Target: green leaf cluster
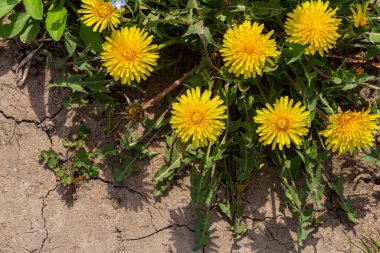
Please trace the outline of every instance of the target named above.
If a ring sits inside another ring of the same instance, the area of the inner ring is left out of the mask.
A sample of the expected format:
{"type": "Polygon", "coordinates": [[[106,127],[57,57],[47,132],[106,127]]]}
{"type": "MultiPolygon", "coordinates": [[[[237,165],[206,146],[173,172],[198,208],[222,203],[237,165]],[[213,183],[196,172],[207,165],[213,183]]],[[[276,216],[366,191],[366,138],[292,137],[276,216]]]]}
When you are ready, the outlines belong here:
{"type": "Polygon", "coordinates": [[[377,230],[379,231],[372,233],[364,232],[362,236],[360,237],[358,242],[356,242],[347,238],[348,242],[361,252],[366,253],[375,253],[380,252],[380,229],[377,230]]]}
{"type": "MultiPolygon", "coordinates": [[[[344,187],[342,179],[335,181],[328,178],[325,168],[332,155],[327,152],[320,131],[325,129],[328,116],[341,110],[361,110],[368,107],[368,98],[362,96],[363,91],[377,92],[379,88],[379,67],[376,58],[380,53],[380,43],[379,6],[371,4],[369,11],[369,25],[358,29],[353,26],[350,10],[355,1],[342,5],[337,14],[342,20],[339,30],[341,36],[332,50],[323,56],[304,54],[307,46],[288,42],[284,27],[287,14],[297,6],[300,2],[288,0],[251,1],[243,0],[131,0],[125,7],[121,22],[124,27],[139,26],[154,36],[154,42],[160,47],[160,57],[154,72],[165,77],[170,71],[178,73],[193,69],[189,78],[181,85],[186,88],[201,86],[219,96],[227,106],[226,129],[217,141],[206,147],[194,147],[189,143],[182,143],[169,127],[170,107],[152,120],[146,119],[139,123],[144,126],[144,133],[135,132],[136,123],[128,121],[125,97],[140,97],[144,94],[157,95],[147,91],[147,84],[132,83],[131,87],[122,87],[106,74],[100,55],[103,43],[112,31],[94,32],[91,27],[84,25],[76,9],[80,7],[80,2],[65,0],[2,0],[0,4],[0,18],[4,21],[0,25],[0,38],[18,38],[23,42],[44,43],[41,52],[47,57],[47,63],[63,71],[63,75],[53,82],[50,87],[65,88],[69,92],[63,102],[64,107],[81,106],[98,103],[94,113],[102,111],[107,133],[118,132],[118,138],[94,152],[88,152],[85,147],[89,132],[81,131],[70,140],[62,141],[69,153],[62,155],[50,150],[41,152],[40,159],[48,168],[52,169],[63,184],[68,185],[76,184],[80,177],[87,179],[96,177],[98,172],[94,159],[112,159],[115,164],[115,180],[119,183],[137,171],[136,161],[152,158],[156,153],[149,145],[156,140],[165,141],[164,163],[155,173],[152,179],[154,184],[153,196],[159,197],[165,194],[179,177],[191,175],[191,196],[197,221],[195,235],[199,247],[206,245],[210,237],[211,213],[217,211],[229,221],[232,234],[236,238],[241,237],[247,230],[244,220],[246,189],[253,186],[250,179],[260,172],[265,173],[264,162],[281,169],[280,181],[288,204],[298,221],[298,242],[300,246],[318,225],[314,210],[322,210],[326,190],[332,190],[350,222],[356,222],[357,216],[352,200],[344,196],[344,187]],[[220,51],[226,30],[240,24],[245,20],[265,24],[264,33],[274,30],[273,36],[282,57],[266,61],[263,76],[247,79],[233,75],[224,64],[220,51]],[[257,132],[258,125],[252,120],[257,110],[275,102],[279,97],[285,95],[301,103],[310,111],[311,124],[309,133],[298,146],[292,144],[291,148],[281,152],[262,145],[257,132]],[[364,73],[358,73],[359,66],[364,69],[364,73]]],[[[360,159],[380,167],[379,154],[375,148],[360,159]]],[[[373,113],[379,113],[380,98],[374,97],[372,101],[371,109],[373,113]]],[[[164,94],[163,105],[170,104],[176,99],[164,94]]],[[[337,1],[331,1],[331,5],[336,6],[337,1]]]]}
{"type": "MultiPolygon", "coordinates": [[[[63,6],[63,2],[57,4],[56,1],[50,1],[45,5],[42,0],[23,0],[22,3],[24,12],[15,12],[9,16],[10,23],[5,25],[0,25],[0,37],[8,38],[12,38],[20,34],[20,40],[24,42],[30,42],[36,39],[43,25],[53,40],[59,41],[62,36],[66,26],[68,12],[63,6]]],[[[5,0],[0,3],[0,18],[1,18],[14,9],[22,0],[5,0]]]]}
{"type": "Polygon", "coordinates": [[[65,186],[78,185],[80,181],[98,178],[99,170],[98,166],[95,162],[95,157],[93,152],[85,150],[86,141],[91,131],[86,126],[82,125],[77,133],[72,135],[72,140],[63,139],[62,143],[67,149],[66,155],[59,154],[53,150],[42,151],[39,156],[40,161],[46,166],[54,172],[59,182],[65,186]]]}

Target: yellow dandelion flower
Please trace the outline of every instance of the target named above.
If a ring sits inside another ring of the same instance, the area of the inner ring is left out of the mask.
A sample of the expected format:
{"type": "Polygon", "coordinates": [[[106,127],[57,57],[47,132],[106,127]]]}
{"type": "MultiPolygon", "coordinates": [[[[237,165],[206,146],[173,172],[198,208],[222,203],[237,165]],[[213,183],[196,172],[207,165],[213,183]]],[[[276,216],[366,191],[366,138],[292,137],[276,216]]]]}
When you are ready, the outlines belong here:
{"type": "Polygon", "coordinates": [[[308,131],[307,125],[310,123],[309,117],[310,113],[306,109],[299,101],[293,106],[294,101],[286,96],[276,100],[273,106],[269,104],[266,104],[266,108],[256,111],[257,115],[253,118],[255,123],[260,124],[256,132],[259,134],[259,141],[266,145],[272,144],[272,149],[273,151],[278,143],[278,145],[280,150],[282,150],[284,145],[285,147],[290,148],[291,141],[297,145],[301,144],[302,140],[301,137],[307,135],[308,131]]]}
{"type": "Polygon", "coordinates": [[[121,83],[130,85],[133,80],[140,82],[142,80],[146,80],[153,70],[153,67],[157,65],[158,51],[158,46],[155,44],[151,44],[153,40],[153,36],[149,36],[147,32],[142,29],[135,27],[125,27],[118,31],[113,31],[112,36],[105,39],[107,40],[103,45],[103,52],[101,53],[101,57],[104,62],[103,64],[106,68],[107,71],[116,81],[121,79],[121,83]]]}
{"type": "Polygon", "coordinates": [[[326,139],[327,150],[337,151],[339,148],[339,155],[340,155],[349,149],[351,156],[356,148],[360,151],[368,146],[372,146],[374,141],[374,135],[380,128],[378,122],[378,118],[380,118],[380,114],[376,114],[370,115],[370,108],[369,110],[358,112],[350,112],[352,111],[341,112],[330,116],[328,125],[326,130],[320,132],[326,139]]]}
{"type": "Polygon", "coordinates": [[[233,72],[236,76],[243,75],[245,79],[252,77],[256,77],[256,74],[261,75],[266,62],[270,57],[276,57],[280,55],[280,53],[276,48],[276,43],[274,39],[269,38],[273,34],[273,30],[266,34],[262,34],[264,26],[254,22],[252,25],[250,21],[246,21],[237,27],[229,28],[224,36],[223,45],[220,51],[226,66],[229,67],[229,72],[233,72]]]}
{"type": "Polygon", "coordinates": [[[369,1],[368,0],[365,4],[363,9],[362,10],[362,5],[358,3],[357,5],[356,3],[356,10],[353,8],[351,8],[354,20],[354,26],[358,28],[364,26],[368,24],[367,10],[369,3],[369,1]]]}
{"type": "Polygon", "coordinates": [[[290,37],[286,39],[289,42],[305,45],[309,45],[305,50],[305,54],[313,55],[317,50],[322,57],[325,50],[327,52],[335,46],[336,41],[340,36],[337,31],[341,20],[335,17],[335,15],[337,8],[333,10],[328,7],[330,2],[323,2],[320,0],[316,1],[312,1],[304,2],[289,14],[285,22],[285,31],[290,37]]]}
{"type": "Polygon", "coordinates": [[[83,22],[86,26],[90,26],[94,25],[93,30],[95,33],[98,29],[100,33],[107,28],[115,29],[120,23],[120,16],[121,16],[120,12],[115,9],[110,2],[105,2],[102,0],[82,0],[82,5],[80,6],[84,9],[79,9],[78,12],[84,14],[82,18],[81,18],[83,22]]]}
{"type": "Polygon", "coordinates": [[[209,142],[215,142],[218,136],[222,133],[225,128],[225,123],[221,120],[227,117],[225,113],[226,107],[218,95],[211,99],[211,91],[206,90],[201,94],[200,88],[197,87],[189,90],[179,98],[179,101],[173,104],[172,111],[173,116],[170,121],[170,123],[175,132],[179,135],[180,139],[185,143],[191,138],[192,144],[197,147],[200,146],[207,146],[209,142]]]}

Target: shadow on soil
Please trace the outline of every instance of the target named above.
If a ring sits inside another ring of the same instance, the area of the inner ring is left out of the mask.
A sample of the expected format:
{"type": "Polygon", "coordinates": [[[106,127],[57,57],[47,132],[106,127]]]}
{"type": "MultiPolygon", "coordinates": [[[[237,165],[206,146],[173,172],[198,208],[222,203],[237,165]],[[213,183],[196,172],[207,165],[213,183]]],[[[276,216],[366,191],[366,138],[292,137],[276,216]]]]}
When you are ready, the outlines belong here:
{"type": "MultiPolygon", "coordinates": [[[[292,236],[297,231],[298,221],[285,212],[286,204],[283,191],[279,181],[280,171],[270,166],[263,170],[254,173],[246,195],[247,206],[245,219],[248,224],[247,236],[251,239],[250,246],[253,252],[296,252],[302,248],[297,249],[292,236]]],[[[28,89],[30,104],[40,122],[48,118],[53,122],[51,128],[45,129],[50,136],[56,135],[60,138],[68,138],[75,133],[81,124],[86,124],[91,130],[92,135],[89,148],[94,149],[116,139],[118,131],[122,131],[125,121],[121,121],[119,128],[106,136],[103,131],[108,125],[106,111],[94,115],[90,110],[98,104],[83,108],[79,108],[69,111],[62,108],[61,102],[65,94],[61,89],[50,89],[46,87],[57,74],[47,70],[42,60],[37,58],[33,65],[39,67],[34,67],[23,85],[12,89],[28,89]],[[49,93],[46,101],[46,92],[49,93]]],[[[113,173],[117,167],[121,165],[123,161],[109,160],[102,168],[104,176],[101,180],[108,184],[108,194],[110,199],[116,199],[118,206],[136,212],[140,211],[147,202],[155,202],[149,194],[144,194],[144,189],[151,188],[150,181],[145,179],[152,176],[152,171],[146,171],[151,162],[147,159],[136,162],[135,166],[139,168],[139,172],[119,184],[114,181],[113,173]],[[130,201],[125,197],[127,192],[140,195],[139,201],[130,201]]],[[[184,71],[173,71],[169,74],[159,72],[143,84],[145,93],[138,93],[130,87],[124,87],[118,91],[121,98],[126,93],[131,101],[142,99],[146,101],[161,91],[184,73],[184,71]]],[[[326,220],[319,227],[329,227],[333,228],[343,224],[346,231],[353,231],[353,226],[348,223],[333,194],[328,192],[325,205],[327,209],[320,215],[321,220],[326,220]]],[[[195,226],[195,218],[191,205],[183,208],[170,211],[170,216],[173,226],[184,227],[189,232],[194,232],[195,226]]],[[[9,47],[0,47],[0,54],[19,63],[29,52],[9,47]]],[[[67,206],[71,208],[75,203],[76,189],[59,186],[56,190],[66,202],[67,206]]],[[[350,160],[346,160],[349,164],[342,163],[341,167],[349,166],[355,169],[361,167],[361,172],[350,171],[342,173],[344,180],[352,181],[364,170],[371,174],[371,170],[358,164],[352,164],[350,160]]],[[[178,252],[183,252],[192,246],[182,244],[183,237],[174,228],[170,239],[178,252]]],[[[365,196],[352,196],[354,205],[358,210],[358,219],[366,215],[366,210],[362,210],[361,206],[367,205],[369,201],[365,196]]],[[[158,105],[148,110],[149,118],[156,119],[167,107],[167,101],[161,101],[158,105]]],[[[210,241],[206,248],[208,252],[220,252],[220,248],[214,242],[217,237],[215,231],[210,231],[210,241]]],[[[314,252],[319,239],[311,234],[304,245],[314,247],[314,252]]],[[[239,239],[231,245],[230,252],[234,252],[241,247],[239,239]]],[[[0,75],[7,74],[9,70],[0,65],[0,75]]],[[[373,196],[379,204],[380,192],[372,192],[373,196]]],[[[337,175],[331,168],[327,168],[329,176],[337,175]]],[[[121,118],[115,118],[111,120],[115,125],[121,118]]],[[[214,216],[214,221],[221,219],[214,216]]]]}

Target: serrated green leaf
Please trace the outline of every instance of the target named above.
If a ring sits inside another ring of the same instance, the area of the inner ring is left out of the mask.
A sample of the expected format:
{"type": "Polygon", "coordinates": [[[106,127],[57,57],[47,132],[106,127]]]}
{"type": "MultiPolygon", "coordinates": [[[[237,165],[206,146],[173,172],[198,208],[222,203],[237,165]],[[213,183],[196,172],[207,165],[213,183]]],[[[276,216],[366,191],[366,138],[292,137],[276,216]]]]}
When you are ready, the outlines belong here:
{"type": "Polygon", "coordinates": [[[94,154],[98,159],[104,160],[108,157],[106,156],[117,156],[119,154],[118,150],[115,149],[114,144],[115,143],[111,143],[107,145],[100,148],[96,150],[94,154]]]}
{"type": "Polygon", "coordinates": [[[313,210],[313,206],[311,205],[307,205],[304,207],[306,207],[304,211],[300,213],[300,225],[299,229],[297,233],[297,238],[300,245],[301,246],[303,246],[303,242],[314,229],[312,227],[311,229],[307,229],[307,227],[311,225],[311,221],[313,210]]]}
{"type": "Polygon", "coordinates": [[[167,165],[162,166],[155,174],[153,180],[156,182],[158,182],[168,177],[172,174],[174,173],[174,169],[179,168],[181,165],[181,159],[179,156],[177,159],[173,161],[173,163],[169,166],[165,166],[167,165]]]}
{"type": "Polygon", "coordinates": [[[199,204],[204,202],[207,196],[207,192],[205,189],[205,187],[207,183],[208,173],[204,173],[198,172],[196,168],[193,168],[191,174],[191,182],[192,188],[190,193],[191,197],[192,200],[195,206],[198,206],[199,204]]]}
{"type": "Polygon", "coordinates": [[[207,208],[210,208],[212,204],[216,193],[217,187],[220,181],[221,177],[221,175],[217,176],[214,176],[214,179],[212,185],[209,186],[207,190],[208,192],[207,196],[204,202],[207,208]]]}
{"type": "Polygon", "coordinates": [[[67,186],[73,184],[74,182],[74,178],[73,178],[69,176],[67,177],[63,177],[61,181],[63,184],[67,186]]]}
{"type": "Polygon", "coordinates": [[[344,90],[349,90],[357,87],[359,84],[358,82],[351,82],[353,83],[348,83],[341,89],[344,90]]]}
{"type": "Polygon", "coordinates": [[[133,166],[133,162],[126,160],[125,159],[123,167],[120,169],[116,169],[114,176],[116,181],[119,182],[123,181],[126,178],[133,173],[139,170],[133,166]]]}
{"type": "Polygon", "coordinates": [[[335,191],[337,192],[339,196],[343,197],[343,190],[344,192],[343,183],[343,179],[341,178],[339,178],[337,182],[334,186],[335,191]]]}
{"type": "Polygon", "coordinates": [[[342,83],[342,79],[338,77],[332,77],[331,80],[332,81],[336,84],[338,84],[338,85],[342,83]]]}
{"type": "Polygon", "coordinates": [[[51,169],[55,169],[53,168],[57,167],[58,163],[58,159],[50,159],[47,164],[47,166],[51,169]]]}
{"type": "Polygon", "coordinates": [[[54,170],[55,175],[59,178],[63,178],[65,175],[65,171],[63,169],[59,168],[55,169],[57,170],[54,170]]]}
{"type": "Polygon", "coordinates": [[[83,86],[79,83],[69,82],[63,82],[59,83],[53,83],[48,85],[51,87],[65,87],[69,88],[74,92],[85,92],[85,90],[83,86]]]}
{"type": "Polygon", "coordinates": [[[67,53],[68,51],[69,56],[72,56],[74,53],[77,47],[77,43],[76,38],[68,29],[66,29],[63,35],[64,39],[64,43],[67,53]]]}
{"type": "Polygon", "coordinates": [[[369,40],[376,44],[380,44],[380,33],[376,33],[372,32],[370,33],[369,34],[369,40]]]}
{"type": "Polygon", "coordinates": [[[376,79],[376,77],[375,76],[371,76],[366,73],[361,73],[363,74],[358,74],[357,76],[358,82],[362,83],[372,80],[376,79]]]}
{"type": "Polygon", "coordinates": [[[228,205],[224,203],[220,203],[219,201],[218,206],[223,214],[225,214],[228,218],[232,219],[232,216],[231,211],[228,205]]]}
{"type": "Polygon", "coordinates": [[[33,18],[37,20],[41,20],[43,15],[43,5],[42,0],[23,0],[23,3],[27,12],[33,18]]]}
{"type": "Polygon", "coordinates": [[[347,200],[340,201],[339,203],[342,208],[345,212],[349,221],[355,224],[357,219],[357,211],[353,208],[352,201],[349,197],[347,200]]]}
{"type": "Polygon", "coordinates": [[[90,178],[97,178],[99,173],[99,167],[96,165],[92,165],[89,169],[89,174],[90,178]]]}
{"type": "Polygon", "coordinates": [[[213,43],[212,35],[209,28],[210,27],[204,26],[204,21],[202,20],[190,25],[189,25],[188,29],[183,36],[184,37],[188,36],[192,34],[197,34],[200,36],[204,37],[206,44],[213,43]],[[203,27],[203,32],[202,29],[202,25],[203,27]]]}
{"type": "Polygon", "coordinates": [[[295,43],[288,43],[290,50],[290,60],[286,63],[289,64],[290,64],[296,61],[302,57],[306,48],[309,46],[307,45],[303,45],[295,43]]]}

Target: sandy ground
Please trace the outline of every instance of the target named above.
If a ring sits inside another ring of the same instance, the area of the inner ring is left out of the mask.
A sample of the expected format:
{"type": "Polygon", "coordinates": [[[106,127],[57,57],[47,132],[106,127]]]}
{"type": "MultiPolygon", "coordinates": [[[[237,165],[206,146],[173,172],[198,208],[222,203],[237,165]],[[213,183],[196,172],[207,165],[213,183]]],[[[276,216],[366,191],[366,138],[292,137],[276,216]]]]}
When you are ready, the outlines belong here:
{"type": "MultiPolygon", "coordinates": [[[[175,185],[169,194],[159,199],[152,198],[152,175],[163,162],[161,155],[151,160],[138,163],[141,172],[132,176],[122,185],[114,184],[112,177],[112,165],[103,168],[100,178],[83,184],[78,190],[74,201],[65,197],[62,187],[58,187],[54,174],[39,164],[37,157],[40,151],[50,149],[63,150],[60,140],[71,135],[81,121],[92,128],[94,142],[102,140],[102,121],[80,110],[68,111],[60,106],[64,93],[63,89],[49,89],[47,85],[54,78],[48,69],[40,68],[36,71],[31,71],[22,87],[18,87],[15,69],[23,56],[14,53],[14,48],[0,41],[0,242],[0,252],[8,253],[37,252],[145,252],[192,252],[195,245],[193,234],[194,218],[189,193],[189,178],[185,177],[175,185]]],[[[229,224],[216,211],[213,215],[212,235],[209,245],[198,252],[356,252],[345,239],[358,239],[363,231],[373,232],[380,227],[380,217],[379,202],[380,198],[379,169],[346,158],[333,160],[331,175],[342,175],[345,180],[345,193],[350,195],[358,211],[359,221],[355,226],[349,224],[333,195],[328,192],[325,202],[325,208],[315,213],[322,221],[306,242],[303,248],[296,246],[297,219],[293,219],[287,205],[278,179],[279,171],[274,168],[266,168],[254,174],[246,195],[247,207],[245,211],[244,219],[248,226],[248,232],[240,240],[234,241],[228,229],[229,224]]],[[[162,144],[156,142],[155,148],[160,151],[162,144]]]]}

